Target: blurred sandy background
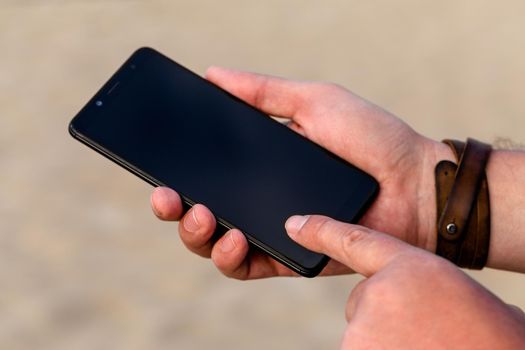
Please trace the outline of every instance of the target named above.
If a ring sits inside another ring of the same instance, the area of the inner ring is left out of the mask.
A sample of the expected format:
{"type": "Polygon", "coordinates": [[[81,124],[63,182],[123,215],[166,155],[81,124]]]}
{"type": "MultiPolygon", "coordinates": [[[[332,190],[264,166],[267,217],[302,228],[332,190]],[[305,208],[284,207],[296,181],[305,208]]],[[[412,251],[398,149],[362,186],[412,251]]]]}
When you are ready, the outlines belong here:
{"type": "MultiPolygon", "coordinates": [[[[68,137],[67,122],[132,51],[142,45],[154,47],[201,74],[208,65],[215,64],[302,79],[336,81],[397,114],[421,132],[435,138],[476,136],[489,142],[500,136],[524,142],[525,122],[525,2],[517,1],[444,0],[358,1],[46,1],[0,0],[0,349],[328,349],[337,347],[345,324],[343,306],[357,277],[267,280],[242,283],[222,277],[209,262],[184,250],[174,224],[155,221],[148,204],[151,187],[68,137]]],[[[505,301],[525,307],[525,277],[515,274],[487,270],[473,275],[505,301]]]]}

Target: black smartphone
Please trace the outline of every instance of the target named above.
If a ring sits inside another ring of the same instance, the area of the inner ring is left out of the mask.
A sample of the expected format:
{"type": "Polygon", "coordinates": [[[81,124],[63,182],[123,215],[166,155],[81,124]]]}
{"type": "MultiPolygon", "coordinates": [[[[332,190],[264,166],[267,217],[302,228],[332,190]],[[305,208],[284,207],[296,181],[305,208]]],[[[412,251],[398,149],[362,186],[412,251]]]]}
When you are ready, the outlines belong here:
{"type": "Polygon", "coordinates": [[[221,229],[239,228],[245,235],[249,243],[300,274],[309,277],[317,275],[329,260],[326,256],[306,249],[293,241],[286,234],[284,223],[289,216],[296,214],[322,214],[347,222],[356,222],[379,190],[377,182],[369,175],[251,106],[204,79],[151,48],[141,48],[132,55],[71,121],[69,131],[73,137],[155,186],[169,186],[180,194],[187,209],[196,203],[202,203],[213,212],[221,229]]]}

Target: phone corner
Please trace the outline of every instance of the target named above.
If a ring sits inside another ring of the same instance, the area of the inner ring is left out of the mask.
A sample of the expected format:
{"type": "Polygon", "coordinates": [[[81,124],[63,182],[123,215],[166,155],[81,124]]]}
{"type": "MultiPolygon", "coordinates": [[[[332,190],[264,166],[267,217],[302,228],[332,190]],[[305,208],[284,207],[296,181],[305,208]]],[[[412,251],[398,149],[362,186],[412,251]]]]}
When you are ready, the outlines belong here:
{"type": "Polygon", "coordinates": [[[303,277],[311,279],[316,277],[321,272],[319,271],[310,271],[302,270],[297,272],[303,277]]]}
{"type": "Polygon", "coordinates": [[[68,125],[68,131],[70,135],[74,138],[78,138],[78,134],[76,130],[74,125],[74,121],[72,120],[68,125]]]}
{"type": "Polygon", "coordinates": [[[308,278],[313,278],[319,275],[326,266],[329,261],[330,260],[328,256],[323,256],[319,262],[313,266],[309,267],[302,266],[299,268],[294,270],[302,276],[308,278]]]}
{"type": "Polygon", "coordinates": [[[146,54],[157,53],[158,51],[149,46],[141,46],[133,52],[132,56],[146,54]]]}

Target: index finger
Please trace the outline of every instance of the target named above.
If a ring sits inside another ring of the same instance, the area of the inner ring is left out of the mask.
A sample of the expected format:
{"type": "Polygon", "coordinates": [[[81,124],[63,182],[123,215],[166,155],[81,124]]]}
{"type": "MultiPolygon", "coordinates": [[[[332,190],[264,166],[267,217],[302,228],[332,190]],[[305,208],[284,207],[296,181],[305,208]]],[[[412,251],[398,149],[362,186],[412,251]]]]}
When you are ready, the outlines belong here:
{"type": "Polygon", "coordinates": [[[324,216],[313,215],[311,216],[291,216],[286,223],[286,228],[290,237],[308,249],[325,254],[346,265],[358,273],[368,277],[383,269],[395,259],[403,255],[418,254],[417,249],[391,236],[357,225],[343,223],[324,216]]]}

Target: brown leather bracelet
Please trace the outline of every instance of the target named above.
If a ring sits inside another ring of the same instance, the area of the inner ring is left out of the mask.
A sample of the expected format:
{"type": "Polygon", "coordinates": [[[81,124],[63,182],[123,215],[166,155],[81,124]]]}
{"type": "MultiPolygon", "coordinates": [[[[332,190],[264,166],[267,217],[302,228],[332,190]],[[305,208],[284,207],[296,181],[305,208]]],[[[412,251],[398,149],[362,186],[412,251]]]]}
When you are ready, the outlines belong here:
{"type": "Polygon", "coordinates": [[[437,207],[437,246],[436,253],[459,266],[474,269],[480,269],[484,267],[487,261],[490,239],[490,212],[489,193],[485,169],[492,147],[486,144],[469,138],[466,143],[452,140],[442,141],[451,147],[458,161],[458,165],[448,161],[440,161],[435,168],[437,207]]]}

